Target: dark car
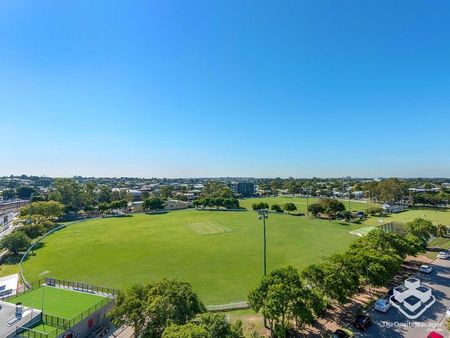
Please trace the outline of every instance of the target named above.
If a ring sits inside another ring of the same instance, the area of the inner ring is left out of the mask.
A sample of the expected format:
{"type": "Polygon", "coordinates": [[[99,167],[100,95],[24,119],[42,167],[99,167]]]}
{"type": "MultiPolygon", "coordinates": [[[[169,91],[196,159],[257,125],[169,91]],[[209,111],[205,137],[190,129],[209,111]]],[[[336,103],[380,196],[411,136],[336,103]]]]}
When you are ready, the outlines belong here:
{"type": "Polygon", "coordinates": [[[370,317],[366,315],[362,314],[358,315],[357,315],[353,323],[353,326],[358,329],[364,331],[369,327],[372,325],[372,321],[370,317]]]}

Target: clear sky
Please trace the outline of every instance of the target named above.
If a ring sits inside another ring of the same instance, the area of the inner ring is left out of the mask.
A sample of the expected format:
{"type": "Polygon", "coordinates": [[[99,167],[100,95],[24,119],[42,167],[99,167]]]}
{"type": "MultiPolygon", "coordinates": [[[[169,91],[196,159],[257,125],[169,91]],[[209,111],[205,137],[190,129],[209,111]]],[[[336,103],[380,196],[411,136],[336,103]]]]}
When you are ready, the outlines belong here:
{"type": "Polygon", "coordinates": [[[165,177],[214,176],[318,177],[355,176],[450,176],[450,0],[392,1],[323,0],[295,1],[230,0],[222,1],[80,1],[14,1],[0,1],[0,83],[1,151],[0,176],[10,174],[165,177]]]}

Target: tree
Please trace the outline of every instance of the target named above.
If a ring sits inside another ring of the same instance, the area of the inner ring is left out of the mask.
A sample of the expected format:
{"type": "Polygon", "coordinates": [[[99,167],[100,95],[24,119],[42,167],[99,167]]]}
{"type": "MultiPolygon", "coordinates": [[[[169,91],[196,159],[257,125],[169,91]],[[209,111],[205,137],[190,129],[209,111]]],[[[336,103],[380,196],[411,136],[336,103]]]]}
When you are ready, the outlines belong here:
{"type": "Polygon", "coordinates": [[[257,210],[269,209],[269,204],[264,202],[258,202],[260,203],[256,203],[252,204],[252,209],[256,211],[257,210]]]}
{"type": "Polygon", "coordinates": [[[318,214],[324,212],[324,208],[318,203],[315,203],[308,206],[308,211],[315,217],[317,217],[318,214]]]}
{"type": "Polygon", "coordinates": [[[436,226],[436,230],[437,236],[442,237],[446,237],[449,231],[449,230],[448,226],[441,224],[439,224],[436,226]]]}
{"type": "Polygon", "coordinates": [[[153,198],[146,199],[143,203],[143,205],[142,205],[144,210],[159,210],[163,209],[165,204],[163,200],[159,198],[155,197],[151,197],[153,198]]]}
{"type": "Polygon", "coordinates": [[[208,181],[203,188],[200,197],[206,198],[204,197],[214,198],[219,197],[226,198],[230,198],[234,197],[234,196],[230,188],[226,185],[220,182],[214,181],[208,181]]]}
{"type": "Polygon", "coordinates": [[[289,213],[289,214],[293,211],[297,210],[297,208],[295,204],[290,202],[288,203],[287,203],[283,205],[283,209],[289,213]]]}
{"type": "Polygon", "coordinates": [[[384,211],[383,210],[381,207],[370,207],[366,209],[366,213],[372,216],[382,215],[384,211]]]}
{"type": "Polygon", "coordinates": [[[103,186],[100,186],[98,194],[98,202],[101,203],[110,203],[112,199],[112,191],[110,187],[102,185],[103,186]]]}
{"type": "Polygon", "coordinates": [[[63,204],[66,212],[75,212],[79,211],[82,206],[82,200],[83,198],[81,185],[76,181],[72,179],[67,178],[55,179],[54,190],[49,196],[49,199],[57,201],[63,204]]]}
{"type": "Polygon", "coordinates": [[[283,212],[283,211],[282,207],[278,204],[274,204],[272,205],[271,205],[270,209],[273,211],[277,212],[281,213],[279,212],[283,212]]]}
{"type": "Polygon", "coordinates": [[[33,224],[26,224],[20,227],[21,232],[22,231],[31,239],[37,238],[45,233],[45,226],[36,222],[31,223],[33,224]]]}
{"type": "Polygon", "coordinates": [[[343,211],[345,211],[345,207],[343,203],[340,201],[336,199],[332,198],[323,198],[319,202],[323,209],[325,213],[329,215],[334,217],[337,214],[343,211]]]}
{"type": "Polygon", "coordinates": [[[143,314],[146,305],[145,302],[147,296],[145,287],[141,285],[135,285],[124,291],[119,291],[115,301],[116,305],[110,313],[109,316],[114,324],[117,326],[127,325],[133,327],[134,333],[134,337],[139,337],[143,333],[146,326],[147,319],[143,314]]]}
{"type": "Polygon", "coordinates": [[[10,200],[16,198],[16,194],[14,190],[12,189],[6,189],[2,191],[2,196],[3,200],[10,200]]]}
{"type": "Polygon", "coordinates": [[[193,292],[190,284],[185,282],[164,279],[158,282],[150,283],[145,286],[146,294],[146,298],[145,309],[143,314],[147,319],[148,323],[146,327],[145,334],[149,337],[160,337],[166,326],[170,323],[181,325],[186,323],[192,319],[198,314],[204,312],[205,308],[202,302],[198,299],[197,295],[193,292]]]}
{"type": "Polygon", "coordinates": [[[302,277],[307,280],[308,284],[320,291],[320,293],[325,295],[331,299],[336,300],[338,303],[343,304],[347,302],[349,298],[357,292],[359,285],[359,275],[352,265],[347,256],[338,254],[332,256],[327,258],[322,262],[318,264],[313,264],[309,266],[302,271],[302,277]]]}
{"type": "Polygon", "coordinates": [[[26,186],[23,186],[18,188],[16,194],[18,199],[30,199],[32,194],[33,194],[36,192],[34,188],[26,186]]]}
{"type": "Polygon", "coordinates": [[[298,328],[307,323],[311,323],[314,318],[315,312],[312,305],[318,303],[315,299],[318,296],[308,287],[304,286],[296,269],[289,265],[288,267],[274,270],[260,282],[259,286],[255,289],[251,290],[248,296],[249,304],[255,311],[260,312],[267,318],[270,328],[275,331],[277,336],[284,337],[288,328],[292,325],[298,328]]]}
{"type": "Polygon", "coordinates": [[[41,201],[37,202],[33,202],[20,208],[20,215],[22,219],[26,218],[30,216],[37,215],[42,216],[48,219],[54,219],[60,217],[64,214],[64,205],[58,202],[52,201],[41,201]]]}
{"type": "Polygon", "coordinates": [[[172,187],[170,186],[162,186],[160,189],[158,194],[161,199],[167,199],[171,197],[172,197],[172,187]]]}
{"type": "Polygon", "coordinates": [[[89,182],[82,187],[82,204],[85,211],[95,210],[94,209],[95,205],[97,204],[98,196],[97,198],[96,188],[96,184],[89,182]]]}
{"type": "Polygon", "coordinates": [[[112,201],[109,205],[109,208],[113,210],[122,210],[127,208],[128,204],[127,200],[123,199],[121,200],[116,200],[112,201]]]}
{"type": "Polygon", "coordinates": [[[162,334],[162,338],[210,338],[217,337],[212,335],[202,327],[194,324],[195,323],[188,323],[182,325],[172,324],[167,327],[162,334]]]}
{"type": "Polygon", "coordinates": [[[416,219],[406,224],[406,228],[409,233],[421,239],[425,247],[428,241],[433,237],[431,236],[437,236],[437,227],[429,220],[421,218],[416,218],[416,219]]]}
{"type": "Polygon", "coordinates": [[[111,319],[115,325],[129,325],[133,327],[135,337],[145,337],[156,338],[161,337],[164,331],[169,324],[181,325],[185,324],[192,320],[195,316],[205,311],[204,306],[193,291],[189,283],[173,280],[164,279],[160,281],[146,284],[142,286],[136,285],[125,291],[120,291],[116,299],[116,306],[110,314],[111,319]]]}
{"type": "Polygon", "coordinates": [[[408,196],[408,187],[406,183],[402,182],[397,178],[388,178],[390,179],[381,180],[378,184],[378,195],[380,200],[386,202],[393,201],[391,202],[400,201],[403,197],[408,196]]]}
{"type": "Polygon", "coordinates": [[[18,230],[17,230],[3,237],[0,243],[2,249],[6,249],[10,251],[14,254],[16,255],[23,251],[25,251],[31,244],[30,238],[25,234],[25,232],[18,230]]]}
{"type": "Polygon", "coordinates": [[[236,209],[240,207],[239,201],[238,199],[233,197],[234,198],[225,198],[224,201],[224,207],[227,209],[236,209]]]}
{"type": "Polygon", "coordinates": [[[108,203],[100,203],[98,206],[98,211],[103,214],[107,212],[107,211],[111,209],[110,204],[108,203]]]}
{"type": "Polygon", "coordinates": [[[242,327],[242,323],[240,321],[236,321],[232,326],[223,314],[213,313],[206,312],[201,314],[196,320],[198,325],[205,329],[209,333],[211,337],[216,338],[244,338],[242,327]]]}

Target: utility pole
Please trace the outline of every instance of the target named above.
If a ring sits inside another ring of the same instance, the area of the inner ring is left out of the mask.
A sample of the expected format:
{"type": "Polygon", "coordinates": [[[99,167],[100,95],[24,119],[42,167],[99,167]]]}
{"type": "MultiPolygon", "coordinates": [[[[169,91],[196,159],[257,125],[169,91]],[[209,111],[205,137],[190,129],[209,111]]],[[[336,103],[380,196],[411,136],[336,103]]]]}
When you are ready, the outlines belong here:
{"type": "Polygon", "coordinates": [[[267,274],[267,257],[266,253],[267,249],[266,232],[266,220],[268,217],[268,210],[264,209],[260,209],[259,211],[258,209],[259,219],[263,221],[263,266],[264,276],[268,275],[267,274]]]}

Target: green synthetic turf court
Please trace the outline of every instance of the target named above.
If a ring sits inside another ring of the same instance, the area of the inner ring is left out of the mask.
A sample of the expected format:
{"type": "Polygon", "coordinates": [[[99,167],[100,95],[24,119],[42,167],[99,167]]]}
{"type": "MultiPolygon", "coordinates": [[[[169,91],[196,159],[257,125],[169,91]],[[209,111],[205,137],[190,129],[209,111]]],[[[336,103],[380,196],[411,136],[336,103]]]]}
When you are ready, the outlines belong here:
{"type": "Polygon", "coordinates": [[[214,234],[232,231],[232,229],[226,226],[216,222],[198,222],[196,223],[189,223],[187,224],[189,228],[190,228],[195,232],[199,234],[204,235],[214,234]]]}
{"type": "MultiPolygon", "coordinates": [[[[41,323],[31,327],[32,330],[37,331],[41,333],[49,333],[57,329],[56,327],[41,323]]],[[[33,332],[27,333],[27,330],[20,334],[26,337],[34,337],[33,332]]]]}
{"type": "Polygon", "coordinates": [[[350,230],[350,234],[360,236],[360,237],[366,234],[372,230],[376,228],[372,226],[367,226],[365,227],[359,228],[355,230],[351,231],[350,230]]]}
{"type": "Polygon", "coordinates": [[[68,319],[71,319],[86,310],[100,302],[105,298],[103,297],[76,291],[67,290],[59,288],[46,286],[42,286],[11,299],[7,302],[14,303],[21,302],[24,306],[42,310],[47,314],[68,319]]]}

